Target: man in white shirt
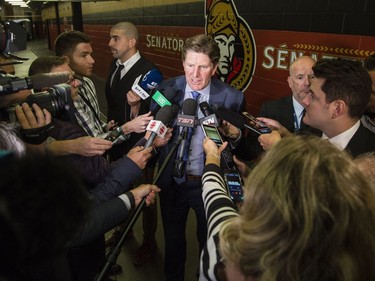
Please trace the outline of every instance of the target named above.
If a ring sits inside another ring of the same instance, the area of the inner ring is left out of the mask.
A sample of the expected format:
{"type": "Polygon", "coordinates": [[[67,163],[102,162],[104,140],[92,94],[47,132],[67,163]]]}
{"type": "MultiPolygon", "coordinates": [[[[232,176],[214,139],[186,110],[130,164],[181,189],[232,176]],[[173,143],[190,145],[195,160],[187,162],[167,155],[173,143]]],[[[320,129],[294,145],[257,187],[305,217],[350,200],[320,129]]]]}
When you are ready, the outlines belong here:
{"type": "MultiPolygon", "coordinates": [[[[358,61],[353,61],[342,59],[322,59],[313,66],[314,76],[311,80],[310,93],[301,100],[306,112],[303,122],[323,132],[322,136],[341,149],[344,149],[354,156],[375,150],[375,134],[366,128],[361,124],[360,119],[363,114],[370,99],[372,83],[370,76],[358,61]]],[[[268,146],[279,137],[277,131],[268,135],[260,135],[259,141],[263,147],[268,146]]],[[[271,126],[276,124],[271,120],[261,119],[271,126]]],[[[278,129],[282,128],[277,125],[278,129]]]]}

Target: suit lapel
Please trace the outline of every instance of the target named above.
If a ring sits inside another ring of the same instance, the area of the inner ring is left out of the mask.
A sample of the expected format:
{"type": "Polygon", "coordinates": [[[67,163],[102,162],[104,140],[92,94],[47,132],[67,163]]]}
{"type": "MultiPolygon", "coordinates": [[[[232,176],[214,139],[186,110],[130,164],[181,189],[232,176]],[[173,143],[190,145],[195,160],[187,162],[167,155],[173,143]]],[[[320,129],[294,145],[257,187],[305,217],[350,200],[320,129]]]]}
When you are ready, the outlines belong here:
{"type": "Polygon", "coordinates": [[[212,107],[212,105],[216,105],[219,107],[223,106],[227,96],[227,93],[222,91],[220,84],[221,83],[217,83],[216,79],[213,78],[211,81],[210,92],[209,103],[212,107]]]}

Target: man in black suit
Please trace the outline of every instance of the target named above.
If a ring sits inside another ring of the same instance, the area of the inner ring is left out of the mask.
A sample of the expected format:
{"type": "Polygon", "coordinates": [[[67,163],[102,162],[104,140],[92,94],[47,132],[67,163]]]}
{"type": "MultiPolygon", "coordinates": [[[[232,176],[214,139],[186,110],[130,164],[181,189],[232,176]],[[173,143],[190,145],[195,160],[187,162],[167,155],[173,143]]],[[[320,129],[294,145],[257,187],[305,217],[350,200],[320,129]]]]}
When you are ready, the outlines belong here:
{"type": "Polygon", "coordinates": [[[301,121],[304,111],[303,105],[301,103],[302,99],[309,93],[309,87],[310,85],[309,78],[313,73],[312,68],[316,61],[312,58],[308,56],[301,56],[291,63],[289,70],[289,75],[287,79],[288,84],[292,91],[292,95],[264,103],[261,108],[259,116],[273,119],[279,122],[291,132],[296,132],[306,129],[306,125],[301,121]]]}
{"type": "Polygon", "coordinates": [[[360,119],[364,112],[370,99],[372,88],[372,81],[369,75],[359,62],[342,59],[322,59],[313,67],[314,77],[311,81],[310,92],[302,101],[306,111],[304,122],[309,125],[322,131],[323,133],[322,138],[329,139],[330,142],[342,149],[345,149],[355,157],[361,153],[375,151],[375,134],[366,128],[361,124],[360,119]]]}
{"type": "MultiPolygon", "coordinates": [[[[366,152],[375,151],[375,134],[366,128],[361,124],[360,119],[366,108],[370,98],[372,87],[372,82],[370,76],[358,61],[353,61],[342,59],[322,59],[316,63],[313,68],[314,76],[311,80],[310,93],[302,99],[302,103],[306,111],[303,121],[312,127],[322,131],[322,138],[327,139],[338,148],[347,150],[354,157],[366,152]]],[[[258,138],[261,144],[269,143],[270,138],[275,139],[276,131],[268,135],[263,135],[258,138]]]]}
{"type": "MultiPolygon", "coordinates": [[[[292,62],[289,68],[289,75],[287,79],[288,84],[292,92],[292,94],[282,98],[266,102],[262,104],[259,116],[263,118],[269,118],[277,121],[290,132],[295,133],[306,132],[314,134],[318,134],[320,133],[306,125],[301,121],[304,114],[304,108],[301,103],[302,99],[308,94],[310,83],[309,77],[313,74],[312,68],[316,61],[312,58],[308,56],[301,56],[292,62]]],[[[259,135],[250,131],[246,138],[244,138],[238,149],[237,156],[238,154],[242,160],[258,161],[259,157],[264,151],[258,141],[259,135]]]]}
{"type": "MultiPolygon", "coordinates": [[[[144,132],[149,121],[153,119],[149,112],[150,104],[150,97],[144,100],[132,91],[132,87],[135,80],[142,74],[142,79],[151,70],[158,70],[154,64],[141,55],[137,48],[139,36],[137,27],[132,22],[121,22],[116,24],[111,28],[109,46],[114,58],[110,66],[109,74],[106,81],[105,92],[108,108],[107,116],[108,120],[113,120],[118,123],[128,125],[127,140],[112,147],[108,154],[113,162],[120,158],[125,154],[144,136],[144,132]]],[[[157,224],[157,204],[143,210],[143,216],[144,242],[139,250],[135,260],[135,265],[140,265],[148,261],[156,251],[156,243],[155,236],[157,224]]],[[[150,182],[151,172],[149,171],[144,173],[143,182],[150,182]]],[[[114,235],[107,240],[107,245],[115,240],[119,232],[115,231],[114,235]]]]}
{"type": "Polygon", "coordinates": [[[144,136],[145,129],[152,117],[147,115],[149,112],[150,102],[150,98],[143,100],[131,91],[134,81],[141,75],[145,75],[149,70],[157,68],[154,64],[141,55],[137,48],[139,36],[137,27],[133,24],[129,22],[120,22],[113,26],[110,32],[110,37],[109,46],[114,58],[110,66],[109,74],[106,81],[105,92],[108,107],[107,112],[107,116],[108,120],[113,120],[119,124],[123,124],[130,121],[134,121],[137,116],[146,115],[138,122],[143,122],[143,124],[135,124],[131,127],[137,127],[131,133],[129,137],[125,142],[115,145],[109,152],[112,161],[120,158],[130,150],[140,138],[144,136]],[[115,78],[117,70],[119,70],[119,76],[115,78]]]}

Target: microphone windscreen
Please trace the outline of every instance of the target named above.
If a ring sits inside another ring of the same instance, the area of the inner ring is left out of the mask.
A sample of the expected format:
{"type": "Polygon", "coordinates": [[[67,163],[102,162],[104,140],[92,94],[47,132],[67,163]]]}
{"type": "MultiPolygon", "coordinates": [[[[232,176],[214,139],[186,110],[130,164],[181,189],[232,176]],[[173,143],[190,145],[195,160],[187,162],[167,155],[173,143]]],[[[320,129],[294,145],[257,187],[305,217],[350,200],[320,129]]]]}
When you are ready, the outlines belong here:
{"type": "Polygon", "coordinates": [[[164,92],[164,97],[170,101],[171,103],[175,97],[176,97],[177,93],[176,89],[172,87],[171,88],[170,86],[165,89],[164,88],[163,94],[164,92]]]}
{"type": "Polygon", "coordinates": [[[171,106],[168,105],[161,108],[160,109],[157,113],[155,117],[155,120],[159,120],[160,121],[164,124],[168,124],[174,116],[174,112],[172,106],[171,106]]]}
{"type": "Polygon", "coordinates": [[[143,78],[140,83],[140,86],[145,90],[151,90],[157,87],[158,85],[162,80],[162,75],[160,71],[158,69],[154,68],[150,70],[143,76],[143,78]]]}
{"type": "Polygon", "coordinates": [[[222,118],[221,119],[225,120],[230,123],[236,127],[240,129],[242,129],[246,126],[243,125],[246,124],[246,120],[245,117],[229,109],[222,107],[214,109],[215,114],[222,118]]]}
{"type": "Polygon", "coordinates": [[[30,76],[33,86],[34,89],[41,89],[47,87],[51,87],[60,84],[64,83],[68,83],[72,75],[70,72],[57,72],[55,73],[50,73],[38,74],[31,76],[30,76]]]}
{"type": "Polygon", "coordinates": [[[197,107],[197,103],[196,100],[192,99],[193,98],[189,98],[184,100],[182,109],[183,113],[183,114],[188,115],[195,115],[197,107]]]}
{"type": "Polygon", "coordinates": [[[171,106],[172,110],[171,108],[173,116],[174,117],[178,114],[180,110],[180,106],[177,104],[172,104],[171,106]]]}
{"type": "Polygon", "coordinates": [[[200,109],[204,115],[204,116],[208,117],[207,116],[214,114],[214,113],[211,108],[209,104],[205,101],[204,101],[199,104],[200,109]]]}

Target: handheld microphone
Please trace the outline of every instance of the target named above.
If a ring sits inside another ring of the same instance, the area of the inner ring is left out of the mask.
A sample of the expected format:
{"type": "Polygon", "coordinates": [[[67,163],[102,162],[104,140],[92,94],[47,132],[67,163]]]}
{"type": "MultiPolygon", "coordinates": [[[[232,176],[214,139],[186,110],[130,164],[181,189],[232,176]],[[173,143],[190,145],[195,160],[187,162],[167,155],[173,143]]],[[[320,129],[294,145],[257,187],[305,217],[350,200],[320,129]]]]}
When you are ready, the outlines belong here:
{"type": "Polygon", "coordinates": [[[60,84],[68,82],[72,74],[69,72],[59,72],[55,73],[46,73],[34,75],[29,77],[21,78],[14,76],[6,76],[0,77],[0,94],[10,94],[18,92],[22,90],[29,89],[41,89],[47,87],[51,87],[60,84]]]}
{"type": "Polygon", "coordinates": [[[219,120],[216,115],[212,110],[208,103],[205,101],[204,101],[199,104],[200,109],[204,115],[206,117],[204,117],[199,120],[201,124],[213,126],[217,127],[221,125],[222,121],[223,120],[219,120]]]}
{"type": "Polygon", "coordinates": [[[193,130],[195,126],[195,121],[196,117],[195,117],[197,106],[196,100],[188,98],[190,99],[184,99],[183,108],[182,112],[185,114],[179,114],[177,117],[177,125],[183,127],[181,134],[182,139],[176,157],[174,170],[173,172],[175,177],[181,178],[185,174],[186,160],[188,159],[184,159],[185,154],[189,149],[190,145],[190,141],[187,140],[188,136],[189,130],[193,130]]]}
{"type": "Polygon", "coordinates": [[[144,146],[144,148],[146,148],[150,147],[157,136],[165,137],[164,136],[167,130],[167,126],[164,124],[169,124],[176,114],[176,111],[174,107],[170,106],[163,106],[158,112],[155,117],[155,119],[150,121],[146,129],[146,130],[151,132],[151,134],[144,146]]]}
{"type": "Polygon", "coordinates": [[[196,118],[195,115],[197,107],[197,101],[193,99],[189,98],[184,100],[182,110],[183,114],[178,114],[177,119],[177,125],[185,128],[183,130],[187,130],[188,127],[192,128],[196,126],[195,122],[196,118]]]}
{"type": "Polygon", "coordinates": [[[162,91],[156,90],[152,97],[152,98],[157,104],[157,106],[156,107],[152,109],[151,114],[152,115],[154,116],[159,109],[167,105],[171,105],[172,104],[171,102],[173,101],[177,94],[177,91],[172,87],[168,87],[162,91]]]}
{"type": "Polygon", "coordinates": [[[143,78],[141,79],[142,75],[138,76],[135,80],[132,87],[132,91],[139,96],[144,100],[148,98],[150,96],[149,93],[152,90],[156,88],[158,84],[162,81],[162,75],[160,71],[156,68],[153,68],[143,75],[143,78]]]}

